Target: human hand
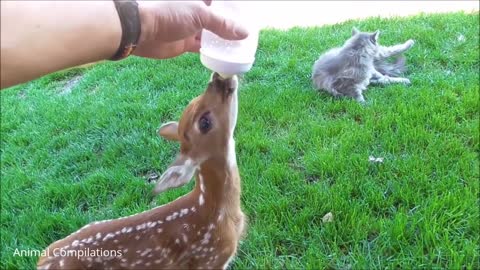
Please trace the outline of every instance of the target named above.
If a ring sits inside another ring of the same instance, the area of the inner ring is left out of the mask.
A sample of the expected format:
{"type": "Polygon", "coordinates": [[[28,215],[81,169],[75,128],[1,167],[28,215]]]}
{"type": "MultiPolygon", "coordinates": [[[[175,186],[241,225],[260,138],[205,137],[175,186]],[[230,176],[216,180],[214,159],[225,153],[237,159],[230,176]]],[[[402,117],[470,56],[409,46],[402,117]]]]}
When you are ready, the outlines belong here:
{"type": "Polygon", "coordinates": [[[238,40],[246,38],[248,34],[247,30],[238,24],[231,20],[214,13],[207,7],[212,0],[206,0],[205,3],[201,1],[139,1],[139,7],[142,33],[136,49],[133,54],[138,56],[161,59],[174,57],[182,54],[186,52],[199,52],[200,46],[201,30],[204,28],[218,35],[223,38],[231,40],[238,40]]]}

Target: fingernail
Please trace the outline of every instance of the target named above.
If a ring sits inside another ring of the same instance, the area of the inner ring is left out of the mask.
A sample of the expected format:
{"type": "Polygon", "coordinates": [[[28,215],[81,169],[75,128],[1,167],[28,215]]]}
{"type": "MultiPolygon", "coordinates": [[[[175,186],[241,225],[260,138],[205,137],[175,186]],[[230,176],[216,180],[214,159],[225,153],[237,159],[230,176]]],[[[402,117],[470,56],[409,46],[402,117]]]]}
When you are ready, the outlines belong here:
{"type": "Polygon", "coordinates": [[[239,25],[238,24],[235,28],[234,32],[236,36],[240,39],[244,39],[248,37],[249,33],[247,29],[244,27],[239,25]]]}

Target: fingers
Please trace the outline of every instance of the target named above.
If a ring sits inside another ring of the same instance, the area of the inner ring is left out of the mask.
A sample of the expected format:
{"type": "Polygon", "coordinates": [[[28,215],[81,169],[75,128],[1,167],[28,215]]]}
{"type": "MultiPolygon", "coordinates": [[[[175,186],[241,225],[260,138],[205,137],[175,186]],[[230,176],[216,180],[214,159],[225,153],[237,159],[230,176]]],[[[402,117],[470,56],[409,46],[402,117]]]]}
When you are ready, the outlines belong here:
{"type": "Polygon", "coordinates": [[[198,41],[194,41],[190,44],[188,44],[186,45],[187,49],[186,51],[191,52],[197,53],[199,52],[201,47],[201,43],[198,41]]]}
{"type": "Polygon", "coordinates": [[[194,52],[196,53],[200,51],[201,45],[201,36],[202,35],[198,34],[194,36],[186,39],[185,41],[185,45],[184,46],[186,51],[190,52],[194,52]]]}
{"type": "Polygon", "coordinates": [[[248,35],[248,30],[239,24],[234,22],[234,21],[223,17],[213,12],[207,8],[202,8],[199,14],[202,28],[204,28],[212,32],[225,39],[232,40],[238,40],[245,39],[248,35]]]}
{"type": "Polygon", "coordinates": [[[198,33],[194,36],[195,40],[201,41],[202,31],[198,31],[200,32],[196,32],[198,33]]]}
{"type": "Polygon", "coordinates": [[[165,59],[175,57],[184,53],[189,50],[186,46],[191,46],[192,50],[194,50],[194,43],[189,45],[186,40],[179,40],[181,41],[167,42],[163,42],[161,43],[154,41],[143,44],[136,49],[133,54],[139,56],[148,58],[165,59]]]}

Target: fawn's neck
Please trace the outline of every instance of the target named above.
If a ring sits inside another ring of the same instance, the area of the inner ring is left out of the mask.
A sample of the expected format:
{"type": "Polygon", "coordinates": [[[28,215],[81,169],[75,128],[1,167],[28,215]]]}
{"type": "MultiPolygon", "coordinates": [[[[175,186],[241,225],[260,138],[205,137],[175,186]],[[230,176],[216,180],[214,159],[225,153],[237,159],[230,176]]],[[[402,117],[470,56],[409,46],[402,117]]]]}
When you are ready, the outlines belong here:
{"type": "Polygon", "coordinates": [[[199,206],[203,205],[207,208],[213,210],[213,209],[218,210],[234,211],[240,207],[240,195],[241,191],[240,184],[240,179],[236,162],[232,162],[231,158],[212,158],[204,162],[200,165],[200,169],[196,176],[196,184],[195,191],[199,196],[199,206]]]}

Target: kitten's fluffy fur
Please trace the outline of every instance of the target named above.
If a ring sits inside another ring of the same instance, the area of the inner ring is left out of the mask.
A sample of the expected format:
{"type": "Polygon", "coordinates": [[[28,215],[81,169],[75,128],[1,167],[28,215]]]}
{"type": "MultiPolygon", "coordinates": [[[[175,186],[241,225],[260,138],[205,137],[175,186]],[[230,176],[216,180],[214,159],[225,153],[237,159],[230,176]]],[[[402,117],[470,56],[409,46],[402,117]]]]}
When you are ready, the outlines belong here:
{"type": "Polygon", "coordinates": [[[363,94],[367,87],[371,83],[383,84],[398,83],[410,84],[410,81],[406,78],[397,77],[405,71],[405,62],[403,57],[398,57],[396,63],[388,63],[387,58],[400,54],[412,47],[414,43],[414,40],[409,40],[403,44],[387,47],[382,46],[378,44],[379,30],[373,33],[361,32],[355,28],[352,30],[352,37],[346,41],[342,47],[332,49],[323,54],[314,64],[312,78],[314,86],[318,89],[324,90],[338,97],[345,96],[352,97],[361,103],[365,102],[363,94]]]}

